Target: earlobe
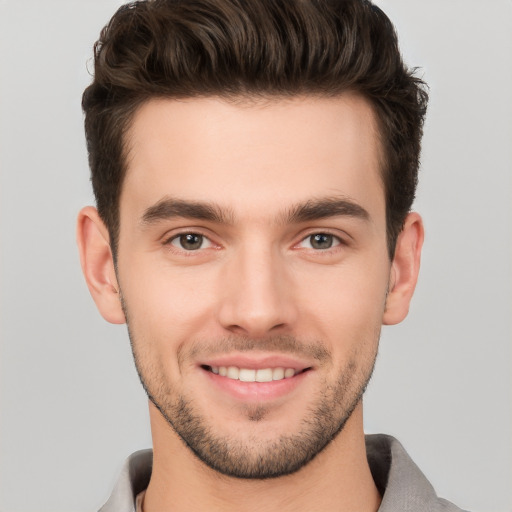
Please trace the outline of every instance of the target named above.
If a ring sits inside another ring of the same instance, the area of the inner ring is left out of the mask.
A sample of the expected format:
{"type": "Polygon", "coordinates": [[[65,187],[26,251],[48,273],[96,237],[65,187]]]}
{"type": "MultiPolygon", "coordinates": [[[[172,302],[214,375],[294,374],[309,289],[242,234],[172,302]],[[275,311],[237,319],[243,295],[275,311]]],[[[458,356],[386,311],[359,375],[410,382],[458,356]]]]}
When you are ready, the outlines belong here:
{"type": "Polygon", "coordinates": [[[397,240],[394,258],[391,266],[388,292],[385,311],[383,317],[383,324],[387,325],[391,325],[399,323],[407,316],[409,309],[409,305],[417,282],[420,265],[421,252],[424,236],[424,230],[422,220],[419,214],[415,213],[410,213],[405,220],[404,226],[397,240]]]}
{"type": "Polygon", "coordinates": [[[77,241],[79,249],[82,270],[90,292],[102,316],[110,323],[121,324],[126,322],[122,308],[112,253],[110,246],[108,231],[95,208],[89,206],[82,209],[78,215],[77,228],[77,241]]]}

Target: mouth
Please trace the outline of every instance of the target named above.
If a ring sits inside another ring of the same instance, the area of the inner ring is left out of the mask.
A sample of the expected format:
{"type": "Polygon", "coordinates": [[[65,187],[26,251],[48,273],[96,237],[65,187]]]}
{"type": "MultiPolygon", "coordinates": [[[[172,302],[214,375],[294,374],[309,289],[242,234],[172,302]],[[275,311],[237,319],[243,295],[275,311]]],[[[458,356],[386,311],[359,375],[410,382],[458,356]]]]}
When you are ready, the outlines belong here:
{"type": "Polygon", "coordinates": [[[284,354],[275,354],[251,352],[250,354],[231,353],[199,362],[198,367],[202,374],[206,379],[207,388],[212,397],[224,397],[229,396],[237,401],[258,403],[271,401],[294,395],[304,388],[305,382],[309,382],[316,369],[312,361],[304,360],[284,354]]]}
{"type": "Polygon", "coordinates": [[[282,367],[252,368],[246,368],[234,366],[219,366],[201,365],[201,368],[213,374],[233,380],[250,383],[254,382],[259,383],[267,383],[277,381],[281,381],[285,379],[290,379],[298,375],[311,370],[311,367],[299,369],[288,367],[282,367]]]}

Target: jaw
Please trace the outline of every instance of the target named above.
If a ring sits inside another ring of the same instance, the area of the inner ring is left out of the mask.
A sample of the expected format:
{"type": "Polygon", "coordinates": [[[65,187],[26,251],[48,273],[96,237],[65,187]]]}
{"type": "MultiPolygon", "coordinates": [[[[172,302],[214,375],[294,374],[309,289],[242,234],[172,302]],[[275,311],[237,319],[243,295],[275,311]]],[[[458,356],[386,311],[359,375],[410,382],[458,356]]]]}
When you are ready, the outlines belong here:
{"type": "Polygon", "coordinates": [[[221,376],[208,369],[197,367],[197,377],[186,379],[195,384],[171,400],[172,390],[158,387],[159,395],[151,397],[161,413],[155,425],[168,432],[161,437],[173,445],[178,438],[189,448],[188,457],[195,457],[216,473],[243,479],[264,479],[290,475],[302,470],[337,438],[359,404],[367,381],[359,382],[356,377],[362,370],[354,364],[348,364],[338,381],[331,382],[323,372],[313,369],[303,371],[289,378],[271,382],[246,382],[221,376]]]}
{"type": "Polygon", "coordinates": [[[197,458],[175,433],[154,405],[150,403],[150,414],[154,448],[153,471],[145,502],[148,507],[155,498],[153,509],[198,510],[207,509],[217,512],[254,512],[260,510],[272,512],[301,512],[315,510],[377,510],[380,497],[375,487],[367,464],[363,430],[362,402],[359,401],[342,431],[311,461],[293,474],[264,480],[232,478],[210,468],[197,458]],[[361,498],[374,503],[370,506],[353,500],[361,498]]]}

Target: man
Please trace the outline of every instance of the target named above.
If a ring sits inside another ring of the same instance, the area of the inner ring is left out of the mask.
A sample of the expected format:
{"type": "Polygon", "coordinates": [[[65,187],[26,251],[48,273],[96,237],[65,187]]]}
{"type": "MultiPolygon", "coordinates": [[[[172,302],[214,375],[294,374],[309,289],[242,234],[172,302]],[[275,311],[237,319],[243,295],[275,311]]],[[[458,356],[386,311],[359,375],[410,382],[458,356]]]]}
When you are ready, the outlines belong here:
{"type": "Polygon", "coordinates": [[[427,98],[424,84],[402,64],[392,24],[378,8],[365,1],[181,1],[145,1],[122,7],[105,28],[95,48],[95,78],[83,97],[87,141],[97,208],[85,207],[78,218],[78,238],[83,270],[93,298],[107,322],[127,323],[137,370],[149,398],[153,450],[132,455],[104,511],[259,510],[330,511],[459,510],[438,496],[396,440],[386,436],[363,436],[362,396],[373,371],[381,325],[398,323],[406,317],[418,275],[423,233],[422,219],[410,210],[415,193],[421,136],[427,98]]]}

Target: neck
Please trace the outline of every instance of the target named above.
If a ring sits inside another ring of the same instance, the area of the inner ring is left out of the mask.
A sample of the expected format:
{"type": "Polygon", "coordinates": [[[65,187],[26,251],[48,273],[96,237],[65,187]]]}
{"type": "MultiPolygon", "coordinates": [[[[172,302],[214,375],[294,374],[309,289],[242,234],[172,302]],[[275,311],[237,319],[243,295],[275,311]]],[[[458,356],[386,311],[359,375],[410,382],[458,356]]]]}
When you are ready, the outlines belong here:
{"type": "Polygon", "coordinates": [[[150,414],[154,448],[153,471],[144,501],[144,512],[165,511],[182,512],[190,510],[216,512],[259,512],[263,509],[267,512],[309,512],[313,510],[344,512],[356,510],[363,512],[374,512],[378,510],[381,498],[373,481],[367,461],[362,422],[362,404],[360,403],[339,435],[319,454],[308,464],[292,475],[264,480],[245,480],[224,476],[209,468],[195,457],[179,438],[151,403],[150,414]]]}

